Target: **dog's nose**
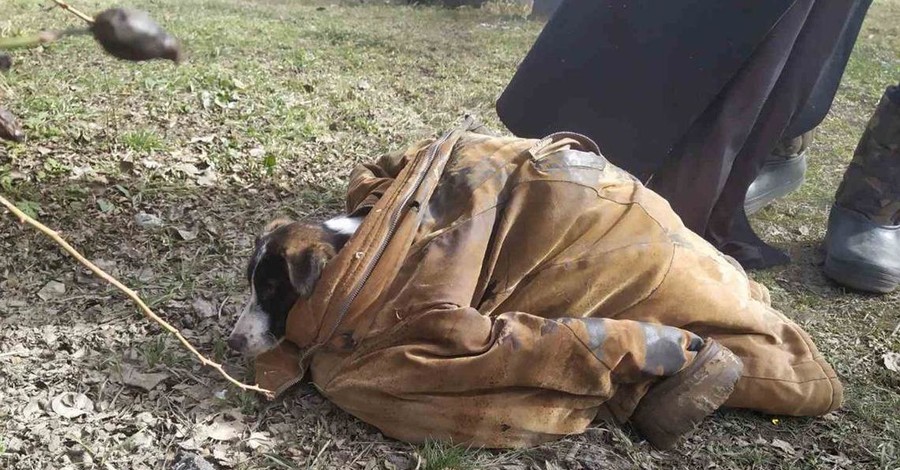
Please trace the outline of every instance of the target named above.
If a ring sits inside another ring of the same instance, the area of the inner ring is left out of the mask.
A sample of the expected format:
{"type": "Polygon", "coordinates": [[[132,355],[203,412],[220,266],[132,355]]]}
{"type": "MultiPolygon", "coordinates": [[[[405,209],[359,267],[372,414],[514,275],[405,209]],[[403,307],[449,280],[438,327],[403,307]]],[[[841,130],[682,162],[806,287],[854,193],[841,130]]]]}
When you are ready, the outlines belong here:
{"type": "Polygon", "coordinates": [[[247,343],[247,338],[243,335],[231,335],[227,341],[229,348],[235,351],[240,352],[244,349],[247,343]]]}

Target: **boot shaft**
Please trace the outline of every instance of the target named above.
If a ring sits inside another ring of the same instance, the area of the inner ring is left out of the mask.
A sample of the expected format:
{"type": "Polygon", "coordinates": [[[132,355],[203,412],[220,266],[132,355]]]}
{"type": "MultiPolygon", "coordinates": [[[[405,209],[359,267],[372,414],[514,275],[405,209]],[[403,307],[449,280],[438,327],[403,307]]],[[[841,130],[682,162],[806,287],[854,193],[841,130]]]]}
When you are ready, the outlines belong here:
{"type": "Polygon", "coordinates": [[[875,222],[882,225],[897,225],[900,221],[900,84],[896,87],[889,87],[869,121],[866,129],[854,153],[854,157],[845,174],[836,196],[836,205],[862,213],[875,222]]]}

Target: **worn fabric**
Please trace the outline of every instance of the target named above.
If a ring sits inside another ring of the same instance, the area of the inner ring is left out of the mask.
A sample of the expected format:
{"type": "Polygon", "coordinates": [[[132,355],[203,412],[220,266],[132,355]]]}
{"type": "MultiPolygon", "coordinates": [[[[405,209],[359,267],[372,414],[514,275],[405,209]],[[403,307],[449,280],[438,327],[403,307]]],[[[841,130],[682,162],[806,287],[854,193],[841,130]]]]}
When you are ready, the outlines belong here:
{"type": "Polygon", "coordinates": [[[413,443],[433,439],[486,447],[526,446],[580,432],[599,416],[625,422],[649,387],[689,365],[704,337],[712,337],[733,351],[744,363],[744,373],[727,405],[786,415],[820,415],[841,405],[842,385],[805,331],[770,306],[766,289],[748,279],[739,266],[685,227],[664,200],[627,173],[606,161],[586,137],[563,134],[540,140],[500,137],[457,131],[436,141],[424,141],[353,170],[347,195],[348,213],[367,215],[358,231],[327,266],[311,298],[297,303],[288,318],[287,337],[277,350],[257,358],[257,382],[280,393],[307,373],[320,392],[342,409],[379,428],[384,434],[413,443]]]}
{"type": "Polygon", "coordinates": [[[669,202],[688,227],[749,268],[762,268],[789,261],[787,255],[759,239],[743,211],[746,192],[779,139],[796,137],[814,128],[826,114],[871,0],[840,1],[804,0],[747,2],[741,1],[682,0],[666,2],[628,2],[565,0],[555,13],[497,102],[497,113],[515,135],[535,138],[561,129],[584,133],[598,142],[604,154],[614,163],[636,175],[669,202]]]}
{"type": "Polygon", "coordinates": [[[770,160],[785,160],[797,157],[805,153],[813,141],[815,134],[815,130],[811,130],[799,136],[791,138],[784,138],[778,142],[771,152],[770,160]]]}
{"type": "Polygon", "coordinates": [[[900,225],[900,85],[888,88],[870,119],[854,153],[854,157],[847,169],[836,195],[837,204],[864,214],[871,220],[882,225],[900,225]]]}

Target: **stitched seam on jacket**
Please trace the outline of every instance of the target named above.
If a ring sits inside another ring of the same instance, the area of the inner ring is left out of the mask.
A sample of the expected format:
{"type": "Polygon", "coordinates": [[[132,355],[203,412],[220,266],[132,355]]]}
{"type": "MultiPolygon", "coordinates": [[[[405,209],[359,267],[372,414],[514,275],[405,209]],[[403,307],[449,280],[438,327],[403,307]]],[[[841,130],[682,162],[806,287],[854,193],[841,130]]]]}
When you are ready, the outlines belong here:
{"type": "MultiPolygon", "coordinates": [[[[806,346],[809,353],[813,360],[820,370],[822,372],[823,376],[828,377],[828,375],[822,365],[819,361],[815,360],[816,358],[812,351],[814,346],[811,343],[811,338],[809,338],[807,334],[800,334],[803,341],[806,346]]],[[[831,395],[830,403],[827,409],[833,409],[835,398],[835,389],[833,385],[831,385],[829,380],[831,391],[830,395],[831,395]]],[[[797,324],[792,322],[792,327],[799,331],[801,333],[805,333],[797,324]]],[[[836,375],[836,370],[835,373],[835,378],[837,378],[836,375]]]]}
{"type": "Polygon", "coordinates": [[[513,193],[521,187],[535,183],[565,183],[593,190],[599,198],[621,206],[637,206],[664,231],[666,231],[658,221],[647,213],[646,209],[638,202],[620,202],[600,195],[597,188],[587,185],[567,180],[554,180],[542,179],[517,183],[512,186],[509,191],[509,197],[497,201],[497,203],[487,207],[467,217],[461,218],[454,222],[450,225],[438,231],[428,235],[429,238],[427,243],[464,224],[471,222],[476,218],[490,211],[503,206],[507,204],[513,193]]]}
{"type": "Polygon", "coordinates": [[[591,357],[592,357],[600,363],[612,374],[613,368],[609,366],[606,362],[597,356],[594,352],[578,335],[570,326],[562,322],[557,321],[554,319],[546,319],[549,321],[553,321],[563,326],[570,331],[575,340],[590,352],[591,357]]]}

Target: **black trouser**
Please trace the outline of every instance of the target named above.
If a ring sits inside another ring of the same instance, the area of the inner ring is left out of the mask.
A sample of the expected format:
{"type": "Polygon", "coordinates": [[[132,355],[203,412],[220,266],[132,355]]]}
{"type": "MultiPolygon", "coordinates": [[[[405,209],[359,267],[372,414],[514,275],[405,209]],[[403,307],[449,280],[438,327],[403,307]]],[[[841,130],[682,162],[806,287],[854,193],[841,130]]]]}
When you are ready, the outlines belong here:
{"type": "Polygon", "coordinates": [[[764,243],[753,231],[743,210],[746,192],[779,139],[798,136],[819,124],[828,111],[871,0],[778,0],[756,1],[673,0],[666,2],[615,2],[611,0],[564,0],[498,100],[497,111],[504,123],[520,137],[542,137],[554,131],[576,131],[593,138],[610,161],[634,174],[667,199],[687,226],[751,269],[789,261],[786,255],[764,243]]]}
{"type": "Polygon", "coordinates": [[[798,0],[781,18],[741,69],[677,144],[663,168],[654,174],[648,185],[669,201],[688,227],[701,234],[724,252],[736,258],[747,268],[759,268],[787,262],[788,256],[763,242],[751,228],[744,210],[745,193],[780,137],[795,137],[817,126],[828,111],[865,13],[871,1],[798,0]],[[703,184],[712,180],[719,184],[703,184]]]}

